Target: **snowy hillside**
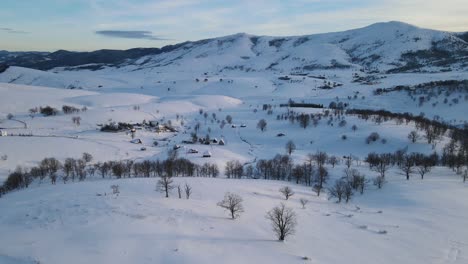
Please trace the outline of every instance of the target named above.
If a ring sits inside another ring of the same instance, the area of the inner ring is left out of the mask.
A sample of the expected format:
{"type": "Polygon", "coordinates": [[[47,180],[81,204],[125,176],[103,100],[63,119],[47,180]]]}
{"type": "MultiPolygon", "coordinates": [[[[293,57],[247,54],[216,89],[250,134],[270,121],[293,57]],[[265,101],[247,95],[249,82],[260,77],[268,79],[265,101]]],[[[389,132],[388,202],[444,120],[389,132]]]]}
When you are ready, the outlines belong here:
{"type": "Polygon", "coordinates": [[[466,228],[458,228],[465,224],[467,204],[451,197],[465,196],[467,190],[451,179],[442,180],[432,177],[425,182],[407,184],[392,176],[388,188],[382,193],[371,190],[367,197],[358,197],[353,205],[342,206],[316,196],[307,188],[291,185],[296,194],[285,202],[278,191],[284,184],[275,181],[179,178],[176,182],[192,184],[194,191],[191,200],[172,198],[166,199],[154,191],[156,181],[151,179],[89,182],[62,186],[44,186],[13,194],[7,199],[0,199],[1,214],[0,219],[0,262],[11,259],[13,263],[81,263],[85,262],[102,263],[306,263],[342,263],[351,259],[357,263],[464,263],[468,262],[466,238],[468,234],[466,228]],[[297,235],[284,244],[276,241],[264,213],[281,202],[294,209],[298,215],[297,235]],[[221,200],[225,191],[231,191],[244,197],[245,211],[238,220],[233,221],[216,203],[221,200]],[[120,196],[112,195],[109,187],[113,184],[120,184],[120,196]],[[299,203],[300,197],[311,200],[303,210],[299,203]]]}

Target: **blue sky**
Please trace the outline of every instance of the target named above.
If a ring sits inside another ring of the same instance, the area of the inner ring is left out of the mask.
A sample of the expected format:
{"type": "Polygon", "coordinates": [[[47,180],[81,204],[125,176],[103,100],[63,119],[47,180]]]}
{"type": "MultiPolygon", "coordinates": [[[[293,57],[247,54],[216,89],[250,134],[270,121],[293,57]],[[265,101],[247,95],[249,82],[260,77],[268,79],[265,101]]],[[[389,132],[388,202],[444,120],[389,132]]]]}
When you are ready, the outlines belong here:
{"type": "Polygon", "coordinates": [[[159,47],[188,40],[195,40],[244,32],[252,34],[281,36],[288,35],[299,35],[343,30],[361,27],[377,22],[397,20],[423,27],[451,31],[468,31],[468,5],[465,0],[447,0],[443,1],[423,0],[292,0],[241,0],[233,1],[211,0],[33,0],[0,0],[0,49],[13,50],[38,50],[53,51],[58,49],[81,50],[92,50],[104,48],[123,49],[135,47],[159,47]]]}

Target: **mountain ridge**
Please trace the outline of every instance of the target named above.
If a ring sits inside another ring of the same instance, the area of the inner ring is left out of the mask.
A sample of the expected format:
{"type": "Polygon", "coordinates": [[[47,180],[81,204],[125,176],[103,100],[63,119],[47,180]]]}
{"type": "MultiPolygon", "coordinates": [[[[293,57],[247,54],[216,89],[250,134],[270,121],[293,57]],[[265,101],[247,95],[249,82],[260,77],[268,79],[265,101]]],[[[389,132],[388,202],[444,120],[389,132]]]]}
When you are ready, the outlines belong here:
{"type": "Polygon", "coordinates": [[[468,44],[465,39],[467,33],[456,33],[422,28],[402,22],[392,21],[375,23],[365,27],[337,32],[295,36],[259,36],[246,33],[240,33],[214,38],[183,42],[158,48],[137,48],[125,50],[110,50],[106,49],[88,52],[77,52],[61,50],[50,53],[17,53],[13,56],[0,55],[0,63],[9,65],[42,70],[51,70],[58,67],[64,70],[98,70],[110,67],[136,70],[148,68],[174,67],[176,65],[204,63],[206,70],[223,69],[230,70],[234,69],[252,71],[310,71],[324,69],[373,68],[383,72],[440,71],[463,69],[467,68],[468,44]],[[212,63],[214,67],[205,66],[212,63]]]}

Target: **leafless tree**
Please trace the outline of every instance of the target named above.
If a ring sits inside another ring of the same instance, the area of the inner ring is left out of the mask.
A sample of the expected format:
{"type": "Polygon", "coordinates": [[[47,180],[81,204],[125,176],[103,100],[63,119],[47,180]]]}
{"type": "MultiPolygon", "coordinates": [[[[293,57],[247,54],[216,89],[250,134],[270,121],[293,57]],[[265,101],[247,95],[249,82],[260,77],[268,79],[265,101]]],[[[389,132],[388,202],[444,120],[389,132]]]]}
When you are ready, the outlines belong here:
{"type": "Polygon", "coordinates": [[[304,198],[301,198],[300,201],[301,204],[303,209],[305,209],[305,207],[308,203],[310,201],[304,198]]]}
{"type": "Polygon", "coordinates": [[[72,117],[72,122],[78,126],[80,126],[81,122],[81,117],[77,116],[76,117],[72,117]]]}
{"type": "Polygon", "coordinates": [[[413,156],[411,155],[404,155],[402,162],[400,165],[400,168],[406,177],[407,181],[408,179],[409,181],[410,175],[413,171],[413,169],[414,165],[415,165],[413,156]]]}
{"type": "Polygon", "coordinates": [[[317,196],[320,196],[320,193],[323,188],[323,186],[326,182],[328,178],[328,170],[324,167],[322,166],[318,168],[317,177],[318,175],[318,182],[314,187],[317,193],[317,196]]]}
{"type": "Polygon", "coordinates": [[[85,152],[82,154],[82,159],[87,163],[91,162],[93,160],[93,156],[89,153],[85,152]]]}
{"type": "Polygon", "coordinates": [[[192,187],[186,183],[185,183],[184,187],[185,195],[186,195],[186,199],[189,199],[192,193],[192,187]]]}
{"type": "Polygon", "coordinates": [[[379,189],[383,188],[382,187],[386,182],[385,178],[381,176],[377,176],[376,179],[375,177],[373,182],[375,186],[376,185],[378,188],[379,189]]]}
{"type": "Polygon", "coordinates": [[[169,192],[174,188],[173,183],[173,179],[167,175],[163,175],[157,183],[157,190],[159,190],[161,192],[165,193],[165,197],[168,198],[169,196],[169,192]]]}
{"type": "Polygon", "coordinates": [[[381,177],[385,178],[385,175],[388,170],[390,167],[391,160],[391,156],[388,154],[382,154],[380,155],[379,155],[377,163],[372,169],[379,173],[381,177]]]}
{"type": "Polygon", "coordinates": [[[337,157],[333,155],[334,156],[330,156],[328,160],[328,163],[332,165],[332,167],[333,169],[338,162],[338,158],[337,157]]]}
{"type": "Polygon", "coordinates": [[[295,227],[297,226],[297,217],[295,212],[291,208],[287,208],[282,202],[280,205],[275,207],[266,214],[266,218],[271,221],[272,227],[279,241],[284,241],[287,236],[293,235],[295,231],[295,227]]]}
{"type": "Polygon", "coordinates": [[[326,161],[327,161],[328,155],[324,152],[319,151],[314,155],[314,159],[316,162],[318,167],[323,167],[326,161]]]}
{"type": "Polygon", "coordinates": [[[182,199],[182,190],[180,185],[177,186],[178,194],[179,199],[182,199]]]}
{"type": "Polygon", "coordinates": [[[223,200],[217,203],[217,205],[229,211],[231,215],[231,218],[234,219],[240,216],[240,214],[244,211],[242,203],[243,201],[242,197],[234,193],[226,192],[223,200]]]}
{"type": "Polygon", "coordinates": [[[265,119],[261,119],[257,124],[257,128],[260,129],[263,133],[266,129],[267,125],[267,123],[265,119]]]}
{"type": "Polygon", "coordinates": [[[353,189],[350,183],[349,182],[345,182],[344,189],[344,197],[347,204],[353,195],[354,194],[353,189]]]}
{"type": "Polygon", "coordinates": [[[119,186],[120,185],[111,185],[110,188],[112,189],[112,193],[118,195],[120,193],[119,186]]]}
{"type": "Polygon", "coordinates": [[[232,119],[233,119],[231,115],[227,115],[226,117],[226,121],[230,124],[232,123],[232,119]]]}
{"type": "Polygon", "coordinates": [[[279,191],[284,195],[285,199],[286,200],[290,199],[288,198],[294,195],[294,191],[288,186],[286,186],[279,189],[279,191]]]}
{"type": "Polygon", "coordinates": [[[345,157],[345,163],[348,169],[352,166],[352,163],[353,159],[351,154],[345,157]]]}
{"type": "Polygon", "coordinates": [[[418,135],[417,131],[414,130],[412,131],[408,134],[408,139],[413,143],[415,143],[419,138],[419,133],[418,135]]]}
{"type": "Polygon", "coordinates": [[[330,197],[334,197],[338,199],[338,201],[336,202],[340,203],[343,197],[345,189],[345,184],[346,184],[344,180],[337,180],[334,185],[330,188],[328,190],[330,197]]]}
{"type": "Polygon", "coordinates": [[[289,140],[286,144],[286,146],[285,144],[286,152],[290,155],[296,150],[296,146],[292,140],[289,140]]]}

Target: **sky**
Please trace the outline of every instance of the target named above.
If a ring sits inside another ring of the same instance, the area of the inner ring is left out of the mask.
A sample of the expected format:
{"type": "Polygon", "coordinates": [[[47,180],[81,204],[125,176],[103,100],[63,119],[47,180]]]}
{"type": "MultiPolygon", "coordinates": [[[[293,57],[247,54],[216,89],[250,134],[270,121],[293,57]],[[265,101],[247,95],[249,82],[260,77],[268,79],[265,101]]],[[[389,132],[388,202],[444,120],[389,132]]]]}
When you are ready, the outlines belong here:
{"type": "Polygon", "coordinates": [[[21,51],[52,51],[63,49],[81,51],[104,49],[125,49],[137,47],[158,47],[190,40],[196,40],[222,36],[243,32],[256,35],[289,36],[340,31],[367,26],[375,22],[400,21],[421,27],[454,32],[468,31],[468,4],[465,0],[295,0],[68,0],[0,0],[0,50],[21,51]]]}

